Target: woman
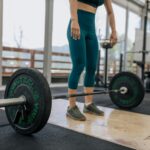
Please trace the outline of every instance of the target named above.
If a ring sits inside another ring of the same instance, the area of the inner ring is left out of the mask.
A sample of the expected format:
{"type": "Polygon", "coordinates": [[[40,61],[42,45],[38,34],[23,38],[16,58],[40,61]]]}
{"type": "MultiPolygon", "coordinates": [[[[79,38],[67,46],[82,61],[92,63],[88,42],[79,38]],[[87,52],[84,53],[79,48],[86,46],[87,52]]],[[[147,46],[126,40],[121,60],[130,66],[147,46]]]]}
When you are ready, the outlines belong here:
{"type": "MultiPolygon", "coordinates": [[[[71,19],[70,20],[67,31],[67,36],[69,44],[70,50],[70,54],[72,62],[72,70],[69,77],[68,82],[68,94],[76,94],[77,92],[77,88],[79,79],[81,74],[85,67],[84,87],[84,91],[85,93],[89,93],[93,92],[94,82],[96,67],[98,59],[98,42],[95,31],[95,15],[97,7],[102,6],[100,5],[104,4],[108,14],[111,30],[110,43],[111,41],[112,45],[116,44],[117,40],[116,30],[115,23],[114,15],[112,7],[111,0],[69,0],[70,4],[71,19]]],[[[69,105],[67,111],[67,116],[76,120],[84,121],[86,118],[80,111],[76,104],[76,98],[71,97],[73,98],[69,98],[69,105]]],[[[103,112],[96,107],[96,106],[93,102],[93,96],[85,96],[85,103],[83,111],[85,113],[89,113],[97,115],[103,115],[103,112]]]]}

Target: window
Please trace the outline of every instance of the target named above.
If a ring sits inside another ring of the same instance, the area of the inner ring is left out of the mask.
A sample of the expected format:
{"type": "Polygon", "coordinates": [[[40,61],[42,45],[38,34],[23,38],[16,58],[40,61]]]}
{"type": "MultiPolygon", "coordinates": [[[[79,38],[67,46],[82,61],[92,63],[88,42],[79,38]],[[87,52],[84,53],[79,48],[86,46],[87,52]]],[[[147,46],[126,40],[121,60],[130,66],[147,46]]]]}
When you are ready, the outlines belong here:
{"type": "Polygon", "coordinates": [[[69,73],[71,68],[71,66],[69,54],[69,49],[67,37],[66,32],[67,34],[67,29],[70,17],[69,1],[63,0],[54,0],[54,4],[53,21],[53,26],[52,43],[53,50],[52,61],[52,73],[56,74],[57,73],[62,74],[69,73]]]}
{"type": "Polygon", "coordinates": [[[44,47],[44,38],[45,18],[45,2],[42,0],[12,0],[5,0],[4,3],[4,14],[3,39],[3,45],[6,46],[18,47],[25,48],[39,49],[44,47]]]}
{"type": "Polygon", "coordinates": [[[127,50],[131,50],[133,47],[135,40],[135,35],[136,29],[140,29],[141,25],[141,17],[134,13],[130,11],[129,14],[129,20],[128,24],[129,22],[128,27],[128,37],[127,50]]]}
{"type": "Polygon", "coordinates": [[[113,52],[115,56],[113,57],[119,58],[120,54],[124,49],[125,36],[125,32],[126,18],[126,12],[125,8],[119,6],[115,4],[113,4],[113,6],[115,17],[116,23],[116,27],[118,38],[118,44],[113,48],[113,52]]]}
{"type": "Polygon", "coordinates": [[[43,51],[44,43],[45,21],[45,1],[41,0],[4,0],[4,4],[3,29],[3,46],[7,47],[7,49],[3,50],[3,54],[2,54],[4,59],[2,63],[3,65],[3,74],[8,73],[12,74],[11,73],[15,71],[17,69],[23,67],[33,67],[38,68],[42,70],[43,68],[43,54],[41,54],[37,51],[43,51]],[[11,51],[10,53],[10,48],[8,47],[11,47],[11,51]],[[34,59],[39,59],[37,60],[34,59]]]}
{"type": "Polygon", "coordinates": [[[53,16],[53,46],[60,46],[68,44],[68,43],[66,35],[67,26],[70,18],[69,1],[63,0],[59,1],[61,0],[54,0],[54,7],[53,11],[54,9],[53,16]]]}
{"type": "Polygon", "coordinates": [[[107,16],[106,11],[104,5],[100,7],[98,7],[96,14],[95,20],[96,30],[96,34],[101,37],[98,38],[102,39],[105,39],[106,37],[106,22],[107,16]]]}

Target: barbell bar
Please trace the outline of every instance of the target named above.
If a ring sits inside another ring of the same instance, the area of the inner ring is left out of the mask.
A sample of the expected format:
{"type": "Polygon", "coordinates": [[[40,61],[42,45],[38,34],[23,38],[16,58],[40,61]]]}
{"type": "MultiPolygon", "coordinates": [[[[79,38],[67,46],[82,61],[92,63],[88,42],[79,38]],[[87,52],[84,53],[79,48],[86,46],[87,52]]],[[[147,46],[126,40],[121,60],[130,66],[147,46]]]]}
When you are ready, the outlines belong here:
{"type": "Polygon", "coordinates": [[[4,99],[0,99],[0,107],[5,107],[6,115],[8,120],[10,124],[14,129],[16,131],[21,134],[26,135],[32,134],[37,132],[41,130],[46,124],[50,116],[52,104],[52,99],[62,99],[62,98],[66,99],[72,97],[105,94],[109,94],[110,97],[113,103],[119,107],[125,109],[129,109],[138,106],[142,101],[144,97],[145,92],[144,87],[140,79],[134,74],[130,72],[123,72],[119,73],[113,77],[110,83],[109,89],[96,92],[88,93],[81,93],[69,95],[68,94],[62,95],[58,95],[52,96],[51,93],[50,87],[48,83],[43,74],[35,69],[26,68],[22,68],[15,72],[11,77],[6,87],[4,99]]]}
{"type": "MultiPolygon", "coordinates": [[[[127,92],[127,88],[123,87],[121,88],[119,89],[121,90],[113,90],[111,91],[107,90],[103,90],[102,92],[102,90],[98,92],[87,93],[83,93],[68,95],[64,94],[66,95],[57,95],[53,96],[52,100],[53,99],[59,99],[63,98],[67,99],[65,98],[78,97],[83,96],[94,95],[105,94],[109,94],[110,92],[114,92],[116,93],[121,92],[119,93],[126,94],[127,92]]],[[[21,96],[17,98],[1,99],[0,100],[0,107],[6,107],[11,106],[22,105],[26,103],[26,99],[25,96],[21,95],[23,96],[21,96]]]]}
{"type": "Polygon", "coordinates": [[[126,94],[127,92],[127,88],[125,87],[121,87],[118,91],[117,89],[115,90],[99,90],[98,92],[84,93],[73,94],[67,95],[65,94],[61,95],[57,95],[53,96],[52,100],[53,99],[59,99],[63,98],[67,99],[65,98],[78,97],[84,96],[95,95],[106,94],[113,93],[117,93],[126,94]]]}
{"type": "MultiPolygon", "coordinates": [[[[109,94],[110,92],[114,92],[116,93],[121,92],[119,93],[126,94],[127,92],[127,88],[123,87],[121,88],[119,89],[121,90],[111,90],[113,91],[106,90],[102,90],[98,92],[87,93],[83,93],[68,95],[64,94],[66,95],[57,95],[53,96],[52,100],[53,99],[58,99],[65,98],[78,97],[83,96],[94,95],[105,94],[109,94]]],[[[26,103],[26,99],[25,96],[21,95],[23,96],[21,96],[17,98],[1,99],[0,100],[0,107],[6,107],[11,106],[22,105],[26,103]]]]}
{"type": "MultiPolygon", "coordinates": [[[[113,91],[105,90],[97,92],[87,93],[83,93],[68,95],[64,94],[66,95],[57,95],[53,96],[52,100],[53,99],[58,99],[65,98],[78,97],[83,96],[94,95],[105,94],[109,94],[111,92],[117,93],[119,92],[123,94],[126,94],[127,92],[127,88],[123,87],[121,87],[120,90],[111,90],[113,91]]],[[[21,96],[17,98],[1,99],[0,100],[0,107],[14,106],[18,105],[22,105],[26,103],[26,99],[25,96],[21,95],[23,96],[21,96]]]]}

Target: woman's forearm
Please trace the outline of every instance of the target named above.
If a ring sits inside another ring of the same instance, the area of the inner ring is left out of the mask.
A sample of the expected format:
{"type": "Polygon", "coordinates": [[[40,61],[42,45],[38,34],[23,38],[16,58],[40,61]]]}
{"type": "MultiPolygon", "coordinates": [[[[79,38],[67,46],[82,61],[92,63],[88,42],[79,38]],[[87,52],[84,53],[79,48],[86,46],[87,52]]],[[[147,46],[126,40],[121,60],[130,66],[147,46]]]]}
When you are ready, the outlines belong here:
{"type": "Polygon", "coordinates": [[[70,4],[70,8],[71,20],[75,20],[78,21],[77,11],[78,7],[78,5],[77,0],[69,0],[70,4]]]}
{"type": "Polygon", "coordinates": [[[111,29],[112,32],[116,32],[116,28],[115,21],[114,13],[113,12],[108,15],[109,22],[111,29]]]}
{"type": "Polygon", "coordinates": [[[109,22],[111,29],[112,32],[110,36],[110,41],[113,47],[117,42],[117,35],[116,30],[115,19],[113,10],[112,5],[112,4],[111,0],[105,0],[105,4],[104,2],[107,11],[109,22]]]}
{"type": "Polygon", "coordinates": [[[105,0],[105,5],[108,16],[109,22],[112,32],[116,32],[116,30],[115,19],[113,10],[111,0],[105,0]]]}

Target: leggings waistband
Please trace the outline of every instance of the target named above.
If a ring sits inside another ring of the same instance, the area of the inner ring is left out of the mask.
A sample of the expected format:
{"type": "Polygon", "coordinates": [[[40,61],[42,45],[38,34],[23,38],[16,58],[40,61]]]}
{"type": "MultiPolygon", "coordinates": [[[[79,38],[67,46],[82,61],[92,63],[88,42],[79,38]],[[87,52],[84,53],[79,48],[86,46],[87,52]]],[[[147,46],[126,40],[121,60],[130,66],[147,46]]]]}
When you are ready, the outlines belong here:
{"type": "Polygon", "coordinates": [[[77,13],[78,15],[78,19],[80,27],[84,30],[91,31],[95,31],[95,14],[90,12],[78,9],[77,13]]]}

